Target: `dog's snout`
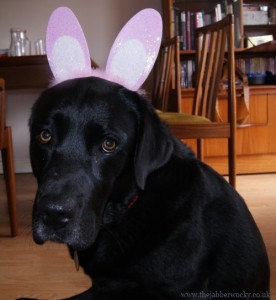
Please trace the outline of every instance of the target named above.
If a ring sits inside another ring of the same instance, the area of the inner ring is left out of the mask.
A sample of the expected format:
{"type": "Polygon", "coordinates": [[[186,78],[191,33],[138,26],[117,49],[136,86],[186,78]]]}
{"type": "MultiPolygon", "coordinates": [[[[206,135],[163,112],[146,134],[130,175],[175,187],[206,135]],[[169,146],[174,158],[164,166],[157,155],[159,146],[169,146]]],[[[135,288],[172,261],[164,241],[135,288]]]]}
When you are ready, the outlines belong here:
{"type": "Polygon", "coordinates": [[[56,201],[52,201],[48,199],[42,198],[39,207],[39,214],[43,223],[48,227],[50,227],[54,229],[59,229],[66,226],[73,218],[74,216],[74,205],[70,204],[70,201],[65,201],[68,203],[57,203],[56,201]]]}

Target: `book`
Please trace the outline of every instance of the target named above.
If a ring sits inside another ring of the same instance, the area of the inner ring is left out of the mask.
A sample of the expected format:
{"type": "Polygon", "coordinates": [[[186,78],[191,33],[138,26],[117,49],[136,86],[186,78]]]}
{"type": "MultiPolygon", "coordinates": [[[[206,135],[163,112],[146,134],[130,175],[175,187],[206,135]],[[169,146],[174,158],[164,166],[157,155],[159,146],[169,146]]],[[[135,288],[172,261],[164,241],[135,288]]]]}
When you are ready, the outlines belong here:
{"type": "Polygon", "coordinates": [[[191,13],[190,11],[186,11],[186,36],[187,50],[191,50],[191,13]]]}
{"type": "Polygon", "coordinates": [[[271,72],[272,74],[276,74],[276,57],[255,57],[251,58],[242,58],[236,59],[236,65],[243,73],[248,74],[264,74],[267,72],[271,72]]]}
{"type": "Polygon", "coordinates": [[[186,59],[181,61],[180,76],[181,88],[192,88],[193,86],[193,80],[192,80],[194,72],[195,72],[195,64],[194,60],[186,59]]]}
{"type": "Polygon", "coordinates": [[[194,15],[195,17],[195,12],[190,12],[190,46],[189,50],[195,49],[195,19],[194,15]]]}
{"type": "Polygon", "coordinates": [[[181,25],[180,28],[180,49],[183,50],[187,50],[187,38],[186,25],[187,27],[186,20],[186,13],[185,11],[181,11],[180,14],[181,25]]]}
{"type": "Polygon", "coordinates": [[[198,28],[204,26],[203,12],[202,11],[198,11],[196,12],[195,13],[195,27],[198,28]]]}
{"type": "MultiPolygon", "coordinates": [[[[179,13],[179,27],[175,29],[175,35],[179,35],[180,39],[180,49],[183,50],[191,50],[195,49],[195,29],[199,27],[205,26],[204,13],[203,11],[190,12],[192,11],[182,11],[180,12],[179,13]]],[[[177,23],[175,20],[175,27],[177,23]]]]}

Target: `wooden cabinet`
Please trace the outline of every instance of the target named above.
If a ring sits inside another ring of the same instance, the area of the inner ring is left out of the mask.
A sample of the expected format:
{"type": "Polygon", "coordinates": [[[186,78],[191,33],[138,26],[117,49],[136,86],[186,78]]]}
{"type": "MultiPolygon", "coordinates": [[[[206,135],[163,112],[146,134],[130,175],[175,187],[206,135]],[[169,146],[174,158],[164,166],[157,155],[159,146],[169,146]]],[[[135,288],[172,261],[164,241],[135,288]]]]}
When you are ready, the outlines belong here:
{"type": "MultiPolygon", "coordinates": [[[[276,172],[276,85],[258,85],[249,87],[249,100],[248,107],[249,115],[245,122],[237,127],[237,174],[276,172]]],[[[264,49],[259,48],[247,50],[242,48],[245,36],[249,36],[261,34],[273,34],[275,40],[276,28],[276,24],[257,25],[248,25],[244,26],[242,10],[245,5],[252,4],[257,4],[268,5],[276,8],[276,3],[271,1],[259,0],[239,0],[235,2],[231,0],[226,0],[235,5],[235,13],[237,34],[241,39],[239,45],[241,48],[237,48],[235,52],[237,63],[244,60],[244,65],[248,64],[248,60],[258,58],[270,59],[268,65],[272,73],[276,74],[276,43],[275,41],[264,49]]],[[[208,11],[212,10],[219,1],[213,0],[163,0],[164,38],[174,36],[175,32],[175,14],[177,10],[185,10],[196,11],[201,10],[208,11]]],[[[227,140],[211,139],[204,141],[205,152],[205,161],[222,174],[227,174],[227,140]]],[[[181,112],[191,113],[192,102],[194,91],[193,87],[182,88],[181,112]]],[[[195,50],[180,50],[180,60],[194,61],[195,50]]],[[[227,114],[226,98],[222,95],[219,99],[219,109],[221,117],[226,118],[227,114]]],[[[187,140],[188,145],[195,149],[195,141],[187,140]]],[[[237,102],[241,101],[241,98],[237,97],[237,102]]],[[[227,1],[220,1],[222,4],[227,1]]]]}
{"type": "MultiPolygon", "coordinates": [[[[249,89],[249,101],[248,105],[249,111],[249,115],[245,123],[237,127],[237,174],[261,173],[276,172],[276,86],[262,86],[251,86],[249,89]]],[[[204,141],[204,160],[222,174],[227,174],[228,169],[227,164],[227,141],[222,139],[210,139],[204,141]]],[[[192,101],[194,89],[183,89],[182,96],[181,111],[187,113],[191,112],[192,101]]],[[[220,115],[223,119],[227,116],[226,107],[226,98],[222,96],[219,99],[219,109],[220,115]]],[[[186,143],[195,150],[195,141],[189,140],[185,140],[186,143]]],[[[238,97],[237,102],[242,100],[238,97]]]]}

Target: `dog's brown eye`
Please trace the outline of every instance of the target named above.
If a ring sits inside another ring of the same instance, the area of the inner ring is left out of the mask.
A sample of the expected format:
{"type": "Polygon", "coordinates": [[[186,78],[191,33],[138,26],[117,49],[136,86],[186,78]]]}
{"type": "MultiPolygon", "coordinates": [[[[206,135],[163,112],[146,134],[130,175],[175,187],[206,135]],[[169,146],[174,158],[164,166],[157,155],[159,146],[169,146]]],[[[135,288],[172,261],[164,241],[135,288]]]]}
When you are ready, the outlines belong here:
{"type": "Polygon", "coordinates": [[[107,139],[103,141],[102,146],[103,151],[107,153],[111,153],[112,152],[116,149],[117,145],[116,141],[112,139],[107,139]]]}
{"type": "Polygon", "coordinates": [[[49,131],[47,130],[43,130],[39,133],[38,138],[39,142],[44,143],[42,144],[46,144],[50,142],[52,138],[52,137],[49,131]]]}

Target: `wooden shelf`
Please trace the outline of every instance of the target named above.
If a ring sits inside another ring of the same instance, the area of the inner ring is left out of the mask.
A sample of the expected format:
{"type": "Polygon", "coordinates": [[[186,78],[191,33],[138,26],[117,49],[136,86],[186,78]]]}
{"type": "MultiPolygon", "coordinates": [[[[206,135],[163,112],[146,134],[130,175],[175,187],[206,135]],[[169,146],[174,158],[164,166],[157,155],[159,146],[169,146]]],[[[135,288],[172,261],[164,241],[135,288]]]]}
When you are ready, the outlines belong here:
{"type": "Polygon", "coordinates": [[[218,1],[216,0],[207,0],[209,1],[203,0],[185,0],[183,1],[174,1],[174,5],[182,10],[187,10],[196,11],[200,9],[200,10],[204,10],[207,11],[211,9],[216,5],[218,1]]]}
{"type": "Polygon", "coordinates": [[[0,77],[6,78],[5,79],[7,89],[12,89],[39,88],[46,88],[49,84],[49,79],[53,77],[50,69],[48,63],[46,56],[42,55],[40,56],[33,56],[11,57],[0,57],[0,77]]]}
{"type": "MultiPolygon", "coordinates": [[[[48,62],[46,55],[34,55],[30,56],[24,56],[16,57],[0,56],[0,77],[5,78],[6,86],[7,89],[32,89],[34,88],[43,89],[49,86],[49,80],[53,77],[48,62]]],[[[98,66],[91,58],[91,66],[96,67],[98,66]]]]}
{"type": "Polygon", "coordinates": [[[243,0],[243,3],[250,4],[266,4],[273,3],[273,0],[243,0]]]}
{"type": "MultiPolygon", "coordinates": [[[[252,56],[250,55],[259,56],[264,56],[262,55],[268,56],[272,56],[274,57],[276,53],[276,40],[262,44],[261,45],[249,48],[239,48],[235,49],[235,54],[237,57],[244,56],[252,56]]],[[[183,56],[192,57],[196,54],[195,50],[180,50],[179,53],[183,56]]]]}
{"type": "Polygon", "coordinates": [[[250,36],[267,35],[273,35],[275,40],[276,32],[276,25],[274,24],[270,24],[272,25],[244,25],[244,35],[250,37],[250,36]]]}

